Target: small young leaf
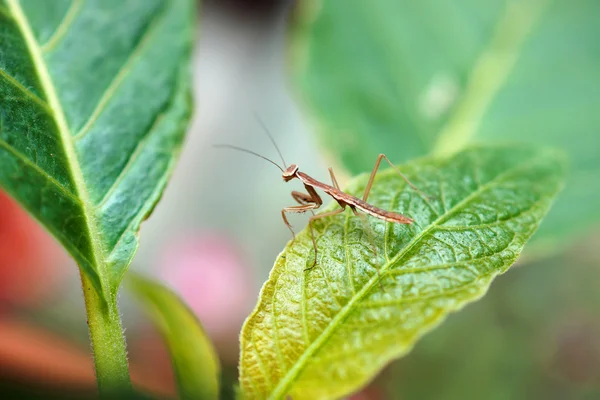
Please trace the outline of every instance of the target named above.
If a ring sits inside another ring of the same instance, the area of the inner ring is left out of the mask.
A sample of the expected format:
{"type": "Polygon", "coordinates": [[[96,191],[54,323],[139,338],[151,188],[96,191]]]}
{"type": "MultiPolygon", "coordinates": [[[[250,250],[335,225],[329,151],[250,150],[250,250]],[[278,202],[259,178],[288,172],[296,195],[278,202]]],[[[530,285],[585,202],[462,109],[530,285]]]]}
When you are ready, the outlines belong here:
{"type": "Polygon", "coordinates": [[[597,205],[600,187],[596,182],[600,172],[600,121],[597,110],[600,99],[600,49],[597,45],[600,34],[600,2],[596,0],[567,1],[527,0],[467,0],[463,1],[431,0],[412,1],[382,0],[374,2],[359,0],[308,0],[300,2],[291,37],[293,44],[293,71],[301,96],[321,127],[320,139],[352,174],[370,169],[376,155],[384,149],[389,157],[400,162],[437,152],[454,151],[469,143],[485,140],[516,140],[565,149],[573,161],[567,188],[536,235],[534,251],[559,248],[600,221],[600,209],[597,205]]]}
{"type": "Polygon", "coordinates": [[[31,0],[0,0],[0,184],[48,229],[71,254],[97,290],[101,299],[114,301],[119,283],[137,248],[139,227],[157,202],[176,159],[190,113],[190,90],[189,61],[193,32],[194,0],[102,0],[43,1],[31,0]]]}
{"type": "Polygon", "coordinates": [[[177,295],[159,283],[142,277],[130,272],[126,280],[127,286],[138,299],[161,334],[169,350],[178,386],[179,398],[184,399],[217,399],[219,394],[219,378],[220,368],[217,355],[209,339],[198,320],[177,295]]]}
{"type": "MultiPolygon", "coordinates": [[[[278,258],[268,280],[261,291],[259,303],[244,325],[241,338],[241,384],[246,398],[280,398],[290,395],[294,400],[337,398],[357,390],[391,360],[406,354],[422,335],[436,326],[450,313],[483,296],[495,276],[506,271],[512,265],[548,210],[563,181],[564,163],[561,155],[549,150],[506,146],[502,147],[473,147],[452,156],[419,160],[399,167],[424,194],[413,191],[392,169],[378,174],[369,198],[373,205],[407,215],[416,221],[411,225],[401,225],[370,218],[373,235],[364,230],[362,222],[348,210],[342,215],[317,220],[314,226],[318,249],[318,264],[311,269],[314,253],[309,233],[305,228],[278,258]]],[[[346,192],[360,197],[369,177],[363,174],[351,182],[346,192]]],[[[329,210],[339,206],[332,204],[329,210]]]]}

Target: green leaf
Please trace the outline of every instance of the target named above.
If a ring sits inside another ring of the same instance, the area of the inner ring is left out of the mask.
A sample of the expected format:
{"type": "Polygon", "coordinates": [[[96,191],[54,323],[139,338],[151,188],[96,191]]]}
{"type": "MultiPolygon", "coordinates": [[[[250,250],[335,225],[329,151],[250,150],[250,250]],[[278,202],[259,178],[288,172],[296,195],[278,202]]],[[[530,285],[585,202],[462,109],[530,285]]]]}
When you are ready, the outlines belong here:
{"type": "MultiPolygon", "coordinates": [[[[411,225],[399,225],[370,218],[377,252],[375,256],[363,223],[348,210],[339,216],[317,220],[314,226],[318,249],[318,264],[309,271],[314,256],[312,243],[307,229],[300,233],[278,258],[269,278],[261,292],[259,303],[244,325],[241,340],[241,385],[246,397],[279,399],[289,395],[294,399],[338,398],[354,391],[363,385],[391,360],[406,354],[421,336],[439,324],[447,315],[482,296],[495,276],[506,271],[519,255],[525,243],[535,231],[563,183],[564,163],[561,155],[549,150],[506,146],[502,147],[473,147],[453,156],[424,159],[399,167],[427,197],[414,191],[391,169],[378,174],[369,198],[372,205],[407,215],[416,221],[411,225]]],[[[350,182],[347,192],[360,196],[364,189],[368,176],[362,175],[350,182]]],[[[340,206],[333,204],[324,211],[340,206]]]]}
{"type": "Polygon", "coordinates": [[[600,122],[597,110],[600,104],[600,52],[598,45],[600,2],[593,0],[523,0],[519,1],[497,0],[433,0],[413,1],[310,0],[301,3],[292,35],[294,77],[304,102],[316,117],[325,147],[340,159],[352,174],[371,169],[377,153],[384,152],[393,159],[406,161],[422,155],[457,151],[468,143],[486,140],[516,140],[554,146],[569,151],[573,162],[567,188],[535,238],[537,251],[553,250],[585,232],[600,220],[600,209],[596,206],[600,188],[596,183],[599,174],[600,122]]]}
{"type": "Polygon", "coordinates": [[[114,300],[119,283],[138,246],[137,234],[141,223],[150,213],[158,200],[177,157],[190,113],[190,89],[189,62],[193,31],[194,0],[52,0],[0,0],[0,184],[48,229],[72,255],[99,293],[101,298],[114,300]]]}
{"type": "Polygon", "coordinates": [[[220,368],[218,358],[210,340],[197,319],[177,295],[159,283],[129,272],[127,279],[127,286],[138,298],[165,341],[169,350],[178,386],[179,398],[184,399],[217,399],[219,394],[219,378],[220,368]]]}

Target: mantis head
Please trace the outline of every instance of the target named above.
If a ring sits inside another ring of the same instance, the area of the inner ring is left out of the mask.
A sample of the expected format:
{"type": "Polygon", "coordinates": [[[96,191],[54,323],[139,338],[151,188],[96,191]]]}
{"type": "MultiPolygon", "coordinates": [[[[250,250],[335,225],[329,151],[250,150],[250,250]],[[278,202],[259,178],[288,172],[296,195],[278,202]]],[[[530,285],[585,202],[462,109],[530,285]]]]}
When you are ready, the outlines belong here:
{"type": "Polygon", "coordinates": [[[295,164],[290,164],[285,170],[282,175],[283,178],[285,182],[287,182],[295,178],[298,170],[298,166],[295,164]]]}

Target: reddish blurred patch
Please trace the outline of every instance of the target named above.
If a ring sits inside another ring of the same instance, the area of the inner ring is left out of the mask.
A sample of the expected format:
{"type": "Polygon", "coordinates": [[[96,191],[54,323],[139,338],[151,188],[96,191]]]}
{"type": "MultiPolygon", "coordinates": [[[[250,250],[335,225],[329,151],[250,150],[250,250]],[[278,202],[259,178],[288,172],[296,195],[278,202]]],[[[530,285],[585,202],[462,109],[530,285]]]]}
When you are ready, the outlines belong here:
{"type": "Polygon", "coordinates": [[[57,242],[30,216],[13,200],[0,190],[0,307],[8,304],[31,306],[39,303],[43,297],[53,290],[63,274],[61,271],[63,266],[67,261],[67,256],[57,242]]]}
{"type": "Polygon", "coordinates": [[[175,378],[172,367],[170,355],[163,340],[154,327],[147,329],[128,341],[128,353],[130,365],[132,366],[132,381],[137,382],[136,387],[145,387],[150,392],[156,395],[161,395],[161,398],[172,397],[177,391],[175,378]]]}
{"type": "Polygon", "coordinates": [[[0,321],[0,375],[5,379],[30,385],[45,387],[50,390],[65,390],[90,393],[95,393],[95,383],[93,367],[89,356],[81,348],[78,352],[73,346],[57,337],[18,321],[3,317],[0,321]]]}
{"type": "MultiPolygon", "coordinates": [[[[0,318],[0,379],[20,384],[37,391],[42,391],[49,396],[69,394],[78,398],[95,398],[97,393],[92,357],[89,349],[72,343],[54,334],[10,318],[0,318]]],[[[173,398],[176,394],[173,379],[164,371],[155,371],[156,366],[136,363],[134,359],[130,364],[131,376],[134,387],[142,392],[151,393],[160,398],[173,398]]],[[[164,363],[168,368],[168,362],[164,363]]],[[[165,354],[163,358],[169,357],[165,354]]]]}
{"type": "Polygon", "coordinates": [[[382,400],[385,398],[384,391],[380,388],[374,385],[371,385],[363,389],[361,392],[360,392],[350,396],[347,400],[382,400]]]}

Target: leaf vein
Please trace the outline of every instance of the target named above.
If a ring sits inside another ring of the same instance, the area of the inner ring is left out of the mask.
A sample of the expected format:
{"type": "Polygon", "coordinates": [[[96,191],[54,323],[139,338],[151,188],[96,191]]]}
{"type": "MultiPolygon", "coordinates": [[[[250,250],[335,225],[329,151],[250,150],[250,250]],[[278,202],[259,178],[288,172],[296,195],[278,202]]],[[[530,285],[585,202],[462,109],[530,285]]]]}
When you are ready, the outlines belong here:
{"type": "MultiPolygon", "coordinates": [[[[455,259],[457,259],[457,255],[454,247],[463,246],[459,243],[456,244],[456,245],[449,243],[442,239],[431,234],[427,235],[433,240],[438,242],[447,247],[452,253],[455,259]]],[[[432,233],[434,232],[429,232],[432,233]]]]}
{"type": "Polygon", "coordinates": [[[34,93],[23,85],[17,80],[12,76],[4,70],[0,68],[0,75],[5,78],[5,80],[18,89],[26,96],[30,98],[43,108],[50,115],[54,115],[51,109],[47,103],[34,93]]]}
{"type": "Polygon", "coordinates": [[[43,53],[48,53],[54,49],[67,32],[69,28],[75,19],[77,15],[81,9],[83,4],[83,0],[72,0],[71,5],[59,25],[50,37],[45,43],[40,46],[43,53]]]}
{"type": "Polygon", "coordinates": [[[145,147],[152,137],[154,132],[160,132],[157,128],[166,114],[166,111],[158,116],[150,129],[146,133],[143,138],[139,141],[123,169],[122,169],[117,177],[98,203],[94,207],[95,209],[99,209],[109,200],[111,196],[121,183],[142,153],[145,147]]]}
{"type": "Polygon", "coordinates": [[[266,382],[269,387],[271,386],[271,383],[269,375],[266,372],[262,358],[258,349],[256,345],[256,341],[254,340],[252,341],[252,345],[253,353],[254,351],[256,357],[257,363],[266,382]]]}
{"type": "Polygon", "coordinates": [[[444,186],[443,187],[444,178],[440,172],[436,170],[436,173],[439,179],[438,180],[439,193],[440,201],[442,208],[442,214],[444,214],[447,212],[446,197],[444,186]]]}
{"type": "MultiPolygon", "coordinates": [[[[281,350],[279,339],[278,314],[276,306],[276,302],[273,302],[272,307],[272,318],[273,340],[273,344],[278,362],[281,366],[283,372],[286,368],[286,367],[281,350]]],[[[282,275],[278,275],[273,287],[273,298],[276,298],[279,282],[279,277],[282,275]]]]}
{"type": "Polygon", "coordinates": [[[4,148],[14,156],[29,167],[33,169],[38,173],[48,180],[48,182],[52,184],[62,193],[69,198],[74,201],[78,204],[81,204],[80,199],[66,187],[33,162],[23,154],[21,153],[4,140],[0,138],[0,146],[4,148]]]}
{"type": "Polygon", "coordinates": [[[326,272],[326,268],[324,268],[321,266],[319,266],[322,272],[323,280],[325,283],[330,293],[334,303],[337,305],[338,309],[341,308],[341,305],[335,294],[336,293],[333,289],[331,285],[331,282],[326,272]]]}
{"type": "Polygon", "coordinates": [[[489,44],[474,62],[462,97],[454,110],[453,114],[439,132],[433,150],[434,154],[451,153],[463,147],[476,132],[482,120],[490,105],[517,63],[520,49],[531,32],[548,1],[543,0],[528,2],[506,2],[504,14],[500,16],[489,44]]]}
{"type": "Polygon", "coordinates": [[[389,269],[385,272],[385,276],[389,276],[393,277],[424,272],[436,271],[444,269],[461,267],[467,268],[471,264],[476,262],[485,261],[497,257],[511,245],[509,243],[509,246],[494,253],[479,257],[463,261],[458,261],[433,265],[430,265],[426,267],[404,268],[398,269],[389,269]]]}
{"type": "Polygon", "coordinates": [[[407,297],[403,297],[394,299],[374,301],[362,301],[357,303],[357,307],[362,308],[379,308],[402,305],[402,304],[418,302],[430,300],[446,296],[451,296],[471,287],[479,284],[483,281],[489,280],[490,277],[498,275],[500,273],[496,270],[492,270],[487,273],[482,275],[473,281],[467,282],[454,288],[449,290],[447,289],[442,292],[419,296],[407,297]]]}
{"type": "Polygon", "coordinates": [[[346,212],[344,224],[344,238],[343,236],[344,244],[345,266],[347,274],[348,283],[348,287],[353,296],[356,292],[354,284],[354,279],[352,267],[350,261],[348,238],[350,214],[346,212]]]}
{"type": "MultiPolygon", "coordinates": [[[[310,342],[310,338],[308,330],[308,326],[307,313],[308,315],[307,306],[307,302],[306,291],[308,282],[305,275],[302,283],[301,302],[302,317],[301,321],[303,333],[304,345],[306,348],[310,342]]],[[[287,259],[286,261],[286,267],[287,265],[287,259]]]]}
{"type": "Polygon", "coordinates": [[[148,27],[141,37],[138,43],[112,81],[100,99],[94,110],[89,118],[80,130],[73,136],[73,140],[76,142],[82,139],[99,117],[110,100],[118,89],[125,78],[133,68],[136,62],[143,54],[152,37],[161,25],[162,20],[166,13],[166,8],[154,16],[148,27]]]}
{"type": "MultiPolygon", "coordinates": [[[[132,218],[128,225],[126,227],[121,233],[117,241],[110,251],[108,258],[113,254],[120,244],[128,232],[132,231],[132,227],[142,222],[142,218],[137,213],[136,217],[132,218]]],[[[154,201],[155,197],[154,193],[150,195],[141,208],[141,210],[146,209],[149,203],[154,201]]],[[[168,176],[171,166],[164,169],[165,170],[160,181],[162,181],[168,176]]],[[[164,185],[159,183],[156,188],[156,191],[160,191],[164,185]]],[[[171,165],[174,163],[171,161],[171,165]]]]}

